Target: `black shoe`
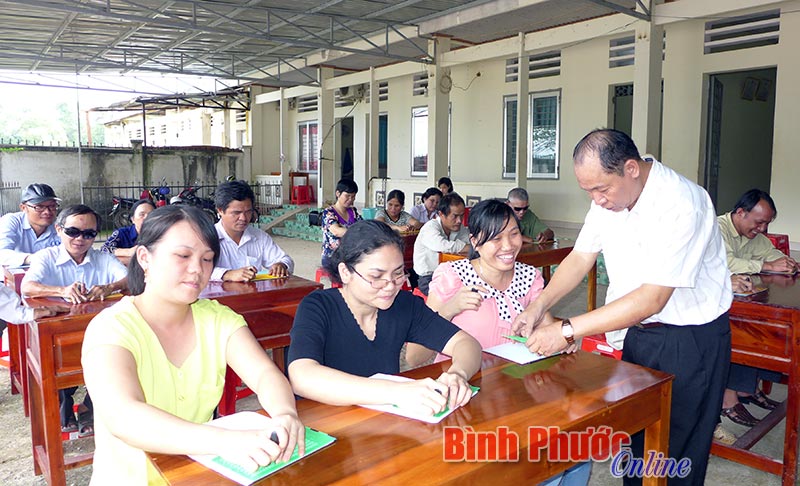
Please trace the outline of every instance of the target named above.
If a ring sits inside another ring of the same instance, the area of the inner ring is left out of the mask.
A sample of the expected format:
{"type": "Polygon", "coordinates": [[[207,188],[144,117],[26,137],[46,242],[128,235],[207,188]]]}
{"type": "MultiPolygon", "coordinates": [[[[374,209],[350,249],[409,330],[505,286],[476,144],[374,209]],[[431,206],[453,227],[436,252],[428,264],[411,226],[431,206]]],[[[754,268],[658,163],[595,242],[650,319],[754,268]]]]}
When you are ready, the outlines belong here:
{"type": "Polygon", "coordinates": [[[759,389],[755,394],[746,396],[738,396],[740,403],[747,404],[752,404],[769,411],[774,410],[781,403],[770,399],[759,389]]]}

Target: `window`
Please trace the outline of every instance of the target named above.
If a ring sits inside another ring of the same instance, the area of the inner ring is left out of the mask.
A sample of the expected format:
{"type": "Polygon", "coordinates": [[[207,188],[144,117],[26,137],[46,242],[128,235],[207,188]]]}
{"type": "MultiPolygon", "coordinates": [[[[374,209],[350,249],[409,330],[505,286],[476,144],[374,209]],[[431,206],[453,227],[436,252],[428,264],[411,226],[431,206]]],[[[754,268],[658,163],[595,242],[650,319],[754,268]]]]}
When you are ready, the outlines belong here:
{"type": "Polygon", "coordinates": [[[318,124],[314,121],[298,123],[299,145],[298,143],[299,151],[298,170],[309,172],[317,172],[319,162],[318,137],[318,124]]]}
{"type": "MultiPolygon", "coordinates": [[[[530,93],[530,108],[529,121],[527,178],[558,178],[559,130],[559,118],[560,96],[559,92],[530,93]]],[[[504,100],[504,154],[503,177],[512,177],[516,176],[516,151],[517,129],[516,123],[517,111],[517,101],[516,96],[506,96],[504,100]]]]}
{"type": "Polygon", "coordinates": [[[412,176],[423,176],[427,175],[428,156],[428,107],[420,107],[412,108],[412,138],[411,142],[412,146],[412,176]]]}

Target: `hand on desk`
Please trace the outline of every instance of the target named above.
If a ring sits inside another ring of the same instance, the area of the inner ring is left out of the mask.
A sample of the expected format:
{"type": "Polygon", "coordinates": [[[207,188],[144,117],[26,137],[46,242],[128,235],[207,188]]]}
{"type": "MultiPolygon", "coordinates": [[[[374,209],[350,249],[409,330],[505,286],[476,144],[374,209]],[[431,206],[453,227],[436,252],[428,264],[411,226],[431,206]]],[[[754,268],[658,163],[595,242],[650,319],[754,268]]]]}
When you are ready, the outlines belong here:
{"type": "Polygon", "coordinates": [[[273,428],[261,430],[225,430],[227,440],[220,444],[221,450],[219,455],[229,461],[239,465],[249,471],[254,471],[260,467],[269,465],[274,462],[284,462],[289,460],[296,444],[302,444],[300,451],[301,455],[305,452],[304,428],[296,416],[281,415],[271,419],[274,424],[273,428]]]}
{"type": "Polygon", "coordinates": [[[737,274],[731,276],[732,289],[734,293],[747,293],[751,292],[753,288],[753,284],[749,275],[737,274]]]}
{"type": "Polygon", "coordinates": [[[88,301],[99,300],[103,300],[107,297],[115,292],[115,290],[112,285],[97,285],[90,288],[86,294],[85,294],[88,301]]]}
{"type": "Polygon", "coordinates": [[[446,372],[439,376],[436,381],[446,386],[447,390],[446,396],[448,399],[448,406],[452,409],[465,405],[469,402],[472,396],[472,390],[469,384],[464,377],[456,373],[446,372]]]}
{"type": "Polygon", "coordinates": [[[279,460],[284,462],[289,460],[296,446],[298,447],[298,452],[301,457],[305,454],[305,428],[296,414],[283,414],[272,417],[273,421],[281,425],[288,433],[288,442],[279,440],[284,452],[279,460]]]}
{"type": "Polygon", "coordinates": [[[82,282],[76,282],[68,286],[62,288],[61,296],[67,301],[73,304],[83,303],[89,300],[86,294],[87,292],[85,286],[82,282]]]}
{"type": "Polygon", "coordinates": [[[288,267],[284,264],[279,262],[270,266],[268,270],[268,274],[278,277],[288,277],[289,275],[288,267]]]}
{"type": "Polygon", "coordinates": [[[796,271],[798,267],[798,263],[793,259],[787,256],[785,256],[770,262],[764,262],[762,266],[762,271],[781,272],[790,273],[796,271]]]}
{"type": "Polygon", "coordinates": [[[554,232],[550,229],[548,227],[548,229],[538,234],[535,240],[535,243],[539,244],[552,241],[554,240],[554,232]]]}
{"type": "Polygon", "coordinates": [[[448,389],[449,383],[441,383],[430,378],[398,383],[394,384],[394,396],[388,402],[404,409],[422,414],[433,415],[445,410],[448,399],[448,389]]]}
{"type": "Polygon", "coordinates": [[[224,281],[243,282],[247,282],[254,278],[258,270],[253,266],[247,266],[237,269],[232,269],[225,272],[222,277],[224,281]]]}

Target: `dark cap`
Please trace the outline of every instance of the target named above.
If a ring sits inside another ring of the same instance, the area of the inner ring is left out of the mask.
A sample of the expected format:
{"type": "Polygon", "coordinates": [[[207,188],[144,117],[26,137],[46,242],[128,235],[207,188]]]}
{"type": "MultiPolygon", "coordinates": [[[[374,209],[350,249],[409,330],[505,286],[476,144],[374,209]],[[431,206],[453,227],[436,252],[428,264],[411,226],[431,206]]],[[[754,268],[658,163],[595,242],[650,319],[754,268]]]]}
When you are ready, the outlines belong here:
{"type": "Polygon", "coordinates": [[[60,202],[61,198],[57,198],[54,191],[50,185],[37,183],[28,185],[22,192],[20,203],[27,203],[33,205],[48,201],[55,201],[60,202]]]}

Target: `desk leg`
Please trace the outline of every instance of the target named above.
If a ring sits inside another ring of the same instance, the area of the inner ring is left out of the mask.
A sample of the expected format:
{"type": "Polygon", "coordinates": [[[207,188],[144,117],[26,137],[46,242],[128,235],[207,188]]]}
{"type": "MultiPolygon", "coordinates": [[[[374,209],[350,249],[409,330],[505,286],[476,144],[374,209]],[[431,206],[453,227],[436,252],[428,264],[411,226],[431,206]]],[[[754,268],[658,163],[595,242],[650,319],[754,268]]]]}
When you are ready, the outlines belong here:
{"type": "MultiPolygon", "coordinates": [[[[671,381],[661,386],[660,419],[654,423],[645,428],[645,455],[650,451],[662,452],[666,458],[669,454],[669,435],[671,404],[671,381]]],[[[643,486],[666,486],[667,482],[666,478],[646,477],[643,480],[643,486]]]]}
{"type": "Polygon", "coordinates": [[[593,311],[596,307],[597,285],[597,263],[595,262],[587,276],[588,280],[587,285],[587,311],[593,311]]]}
{"type": "Polygon", "coordinates": [[[798,444],[798,427],[800,427],[800,386],[798,372],[798,361],[800,357],[800,341],[798,341],[798,333],[800,333],[800,317],[795,310],[792,319],[792,335],[790,356],[792,356],[792,362],[788,375],[785,430],[782,481],[782,486],[795,486],[797,478],[798,444]]]}

